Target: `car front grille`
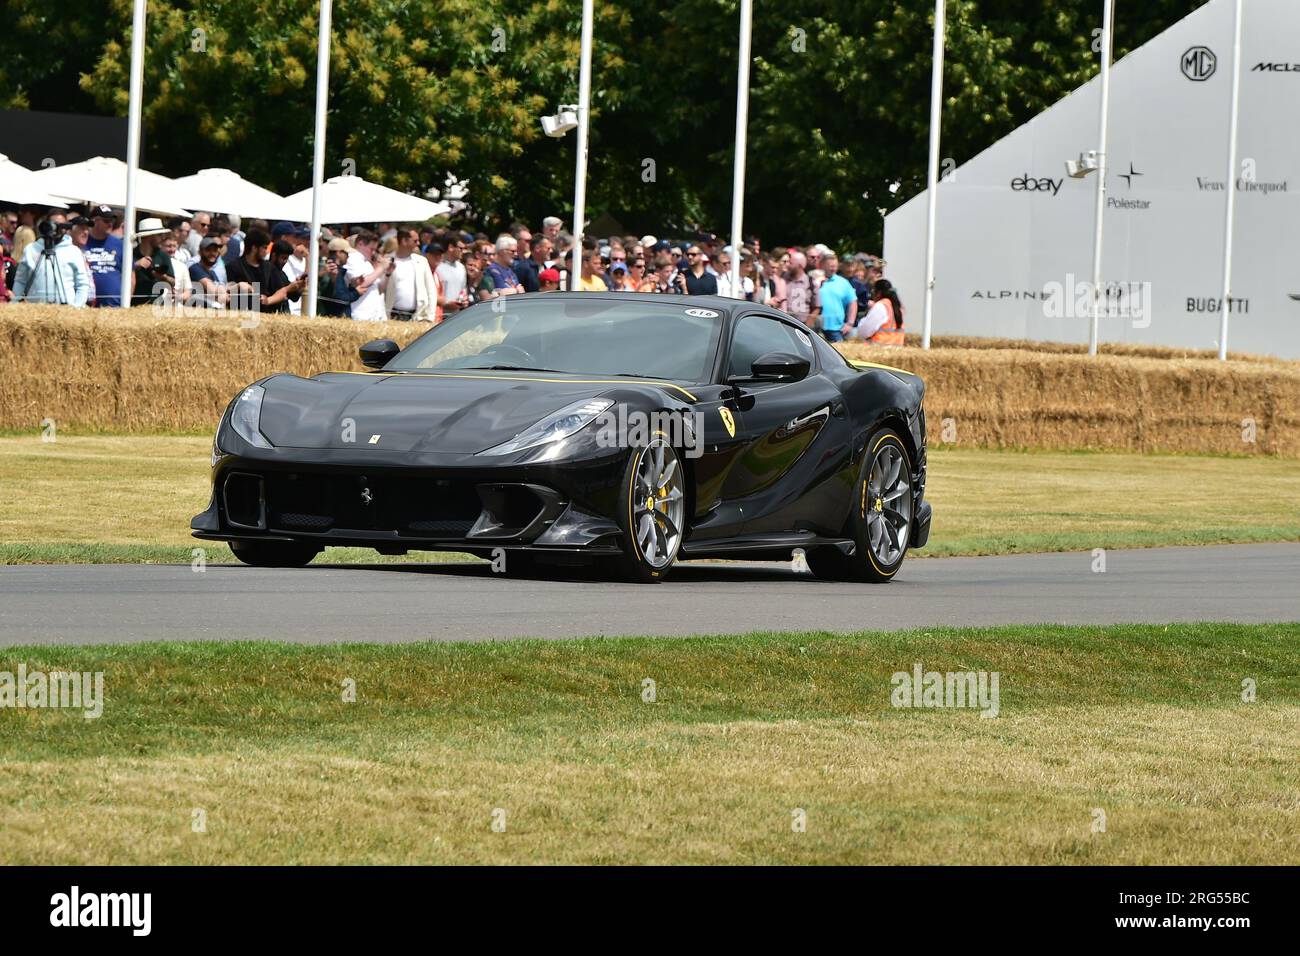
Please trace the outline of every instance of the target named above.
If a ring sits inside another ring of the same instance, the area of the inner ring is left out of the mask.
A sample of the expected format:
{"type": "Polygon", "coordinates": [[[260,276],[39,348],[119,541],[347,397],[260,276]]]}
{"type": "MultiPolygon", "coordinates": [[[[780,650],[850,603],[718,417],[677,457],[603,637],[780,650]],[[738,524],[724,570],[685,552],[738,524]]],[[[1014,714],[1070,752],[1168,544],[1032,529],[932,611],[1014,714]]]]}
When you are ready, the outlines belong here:
{"type": "Polygon", "coordinates": [[[271,473],[263,476],[267,529],[315,534],[344,530],[394,533],[413,536],[462,537],[471,529],[483,509],[474,482],[418,477],[302,473],[271,473]]]}

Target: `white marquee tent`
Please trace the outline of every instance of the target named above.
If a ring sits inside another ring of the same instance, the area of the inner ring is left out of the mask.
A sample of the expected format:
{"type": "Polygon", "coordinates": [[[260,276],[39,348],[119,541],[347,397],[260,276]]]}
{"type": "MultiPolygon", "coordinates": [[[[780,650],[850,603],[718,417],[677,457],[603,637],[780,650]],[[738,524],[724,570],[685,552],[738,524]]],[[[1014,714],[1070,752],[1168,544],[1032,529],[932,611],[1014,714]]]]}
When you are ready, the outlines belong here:
{"type": "MultiPolygon", "coordinates": [[[[325,223],[355,223],[389,221],[420,222],[450,211],[450,203],[426,200],[363,179],[353,174],[329,178],[322,185],[320,195],[320,222],[325,223]]],[[[285,198],[290,214],[284,218],[299,221],[311,221],[312,190],[310,187],[285,198]]]]}
{"type": "Polygon", "coordinates": [[[293,211],[287,199],[242,177],[232,170],[221,168],[209,168],[174,180],[174,186],[189,208],[237,215],[241,217],[259,217],[271,221],[293,218],[289,214],[293,211]]]}
{"type": "Polygon", "coordinates": [[[32,171],[0,154],[0,200],[17,205],[32,205],[62,207],[67,205],[45,191],[33,179],[32,171]]]}
{"type": "MultiPolygon", "coordinates": [[[[52,167],[32,172],[32,181],[51,194],[72,202],[104,204],[121,208],[126,207],[127,165],[117,158],[95,157],[78,163],[52,167]]],[[[173,180],[140,168],[138,174],[136,204],[138,210],[167,215],[189,215],[173,180]]]]}
{"type": "MultiPolygon", "coordinates": [[[[1213,0],[1113,65],[1102,287],[1116,308],[1100,317],[1100,340],[1213,349],[1217,346],[1224,251],[1225,184],[1233,61],[1233,0],[1213,0]]],[[[1079,343],[1088,341],[1096,173],[1078,180],[1067,176],[1064,163],[1096,147],[1100,84],[1093,80],[958,168],[939,184],[933,334],[971,335],[1079,343]]],[[[1244,0],[1240,85],[1230,349],[1300,359],[1300,123],[1296,122],[1300,83],[1300,3],[1295,0],[1244,0]]],[[[926,193],[921,193],[885,217],[885,253],[889,275],[907,308],[908,328],[919,331],[924,288],[926,193]]]]}

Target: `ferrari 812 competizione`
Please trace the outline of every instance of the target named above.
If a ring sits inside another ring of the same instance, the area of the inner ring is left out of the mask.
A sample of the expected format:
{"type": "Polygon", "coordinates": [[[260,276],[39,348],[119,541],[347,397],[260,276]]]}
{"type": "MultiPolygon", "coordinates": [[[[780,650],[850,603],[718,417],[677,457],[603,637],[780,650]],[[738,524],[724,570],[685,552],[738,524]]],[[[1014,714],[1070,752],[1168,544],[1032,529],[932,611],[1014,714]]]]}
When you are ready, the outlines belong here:
{"type": "Polygon", "coordinates": [[[302,566],[328,546],[366,546],[384,554],[440,549],[503,558],[507,570],[532,570],[546,564],[601,561],[632,581],[659,582],[678,560],[709,558],[775,560],[802,549],[813,573],[830,579],[883,582],[896,575],[908,550],[926,545],[932,510],[925,500],[926,440],[922,380],[898,368],[854,362],[781,312],[740,300],[612,293],[540,293],[479,302],[402,347],[385,338],[361,346],[362,371],[270,375],[241,390],[222,415],[213,445],[211,503],[191,523],[196,538],[227,541],[240,561],[257,566],[302,566]]]}

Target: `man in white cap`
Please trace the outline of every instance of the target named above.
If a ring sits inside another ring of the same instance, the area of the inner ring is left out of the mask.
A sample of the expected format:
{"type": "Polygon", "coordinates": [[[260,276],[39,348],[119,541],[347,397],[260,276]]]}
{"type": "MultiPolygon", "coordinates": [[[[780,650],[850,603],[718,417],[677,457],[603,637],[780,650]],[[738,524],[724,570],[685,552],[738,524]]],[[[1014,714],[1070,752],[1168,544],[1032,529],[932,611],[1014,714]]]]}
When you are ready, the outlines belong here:
{"type": "Polygon", "coordinates": [[[133,253],[133,288],[131,294],[131,305],[147,304],[174,290],[176,282],[172,259],[161,250],[161,237],[170,234],[170,230],[157,217],[148,217],[141,220],[135,234],[138,244],[133,253]]]}

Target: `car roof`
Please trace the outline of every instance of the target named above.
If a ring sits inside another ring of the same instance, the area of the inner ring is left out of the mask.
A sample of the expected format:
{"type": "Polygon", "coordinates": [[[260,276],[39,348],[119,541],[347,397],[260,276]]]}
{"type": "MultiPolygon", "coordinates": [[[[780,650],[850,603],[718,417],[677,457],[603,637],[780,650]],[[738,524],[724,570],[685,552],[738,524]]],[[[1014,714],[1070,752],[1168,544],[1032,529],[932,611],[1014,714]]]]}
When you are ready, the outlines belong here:
{"type": "Polygon", "coordinates": [[[522,293],[521,298],[536,299],[545,297],[571,299],[603,299],[617,301],[648,300],[670,305],[678,303],[691,307],[699,306],[716,309],[730,316],[740,311],[758,311],[779,318],[791,320],[791,315],[761,304],[717,295],[702,295],[682,296],[628,292],[604,291],[600,292],[564,291],[522,293]]]}

